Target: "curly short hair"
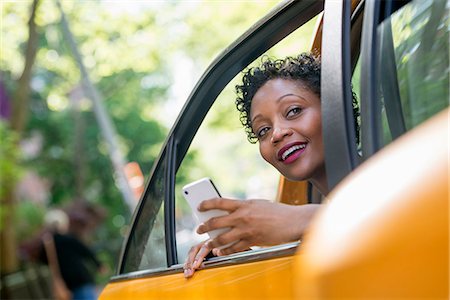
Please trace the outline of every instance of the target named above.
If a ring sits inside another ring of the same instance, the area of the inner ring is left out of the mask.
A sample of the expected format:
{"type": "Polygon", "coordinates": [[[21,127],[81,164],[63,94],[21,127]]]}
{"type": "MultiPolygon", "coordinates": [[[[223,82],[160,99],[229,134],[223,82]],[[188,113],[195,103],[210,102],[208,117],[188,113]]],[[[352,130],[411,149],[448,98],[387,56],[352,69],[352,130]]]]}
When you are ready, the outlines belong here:
{"type": "MultiPolygon", "coordinates": [[[[320,59],[311,53],[303,53],[295,57],[287,57],[284,59],[272,59],[266,56],[261,59],[261,65],[247,69],[243,73],[242,85],[236,85],[236,89],[237,97],[235,102],[237,110],[239,111],[239,117],[247,135],[248,140],[252,143],[256,143],[258,139],[256,135],[253,131],[250,117],[250,113],[252,100],[257,91],[268,81],[274,79],[283,79],[296,81],[300,81],[320,98],[321,94],[321,66],[320,59]]],[[[354,112],[357,143],[359,143],[359,129],[357,119],[359,115],[359,110],[355,95],[353,92],[353,108],[354,112]]]]}

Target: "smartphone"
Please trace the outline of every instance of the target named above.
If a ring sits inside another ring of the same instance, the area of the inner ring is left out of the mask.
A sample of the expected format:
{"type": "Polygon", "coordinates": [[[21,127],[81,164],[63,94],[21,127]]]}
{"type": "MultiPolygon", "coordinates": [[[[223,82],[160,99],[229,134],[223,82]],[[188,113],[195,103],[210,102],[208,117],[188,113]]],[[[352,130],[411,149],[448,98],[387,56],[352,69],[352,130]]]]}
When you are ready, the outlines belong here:
{"type": "MultiPolygon", "coordinates": [[[[198,225],[205,222],[211,218],[221,216],[228,215],[227,211],[215,209],[203,212],[198,211],[197,209],[200,203],[205,200],[216,198],[221,198],[220,194],[210,178],[202,178],[183,187],[182,190],[184,196],[191,208],[198,225]]],[[[220,228],[222,229],[212,230],[207,233],[211,239],[229,230],[229,228],[220,228]]]]}

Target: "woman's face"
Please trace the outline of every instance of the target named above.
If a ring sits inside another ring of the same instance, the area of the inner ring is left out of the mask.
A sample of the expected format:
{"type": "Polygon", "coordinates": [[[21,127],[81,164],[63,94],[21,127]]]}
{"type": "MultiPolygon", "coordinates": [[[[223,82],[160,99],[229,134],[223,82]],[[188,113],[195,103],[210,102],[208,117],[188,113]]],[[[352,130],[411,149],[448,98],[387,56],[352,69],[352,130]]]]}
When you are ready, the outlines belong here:
{"type": "Polygon", "coordinates": [[[262,157],[287,178],[291,180],[310,180],[326,184],[326,179],[321,124],[321,105],[319,96],[306,87],[303,82],[283,79],[274,79],[265,83],[256,93],[252,100],[250,115],[253,130],[259,140],[259,147],[262,157]]]}

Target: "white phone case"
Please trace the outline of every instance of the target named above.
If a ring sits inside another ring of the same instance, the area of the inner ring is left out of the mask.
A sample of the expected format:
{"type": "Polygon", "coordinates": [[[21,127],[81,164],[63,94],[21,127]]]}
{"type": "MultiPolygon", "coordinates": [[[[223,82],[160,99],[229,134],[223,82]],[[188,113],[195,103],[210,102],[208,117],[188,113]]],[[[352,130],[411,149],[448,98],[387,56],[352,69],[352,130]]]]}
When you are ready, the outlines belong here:
{"type": "MultiPolygon", "coordinates": [[[[226,211],[216,209],[203,212],[198,211],[197,209],[200,203],[205,200],[222,197],[215,187],[210,178],[203,178],[187,185],[182,188],[184,197],[187,200],[198,223],[197,225],[203,223],[213,217],[222,216],[226,215],[229,213],[226,211]]],[[[221,229],[213,230],[208,232],[208,234],[211,239],[229,230],[229,228],[223,228],[221,229]]]]}

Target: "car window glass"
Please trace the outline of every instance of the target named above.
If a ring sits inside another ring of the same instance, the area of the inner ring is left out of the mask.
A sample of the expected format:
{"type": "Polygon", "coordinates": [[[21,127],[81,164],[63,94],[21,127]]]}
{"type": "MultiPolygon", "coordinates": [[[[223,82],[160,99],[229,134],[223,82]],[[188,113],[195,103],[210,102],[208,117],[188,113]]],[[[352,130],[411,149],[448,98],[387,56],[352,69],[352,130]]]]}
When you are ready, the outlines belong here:
{"type": "Polygon", "coordinates": [[[167,266],[166,257],[165,235],[164,228],[164,205],[165,183],[164,179],[166,167],[166,160],[164,154],[158,168],[153,175],[147,192],[144,197],[140,213],[137,217],[137,222],[134,226],[129,238],[128,244],[128,248],[125,255],[121,274],[124,273],[141,270],[159,268],[167,266]]]}
{"type": "MultiPolygon", "coordinates": [[[[275,200],[279,178],[279,173],[260,157],[258,144],[250,144],[239,120],[239,116],[235,106],[235,85],[240,83],[242,75],[238,74],[227,86],[217,98],[198,131],[176,175],[176,233],[178,261],[183,263],[190,247],[206,239],[207,235],[200,236],[195,232],[197,225],[194,220],[191,210],[181,193],[182,186],[203,177],[210,177],[223,197],[242,199],[266,199],[275,200]]],[[[282,58],[289,55],[293,56],[308,50],[317,18],[314,18],[295,31],[263,55],[282,58]]]]}
{"type": "Polygon", "coordinates": [[[144,248],[144,252],[141,260],[139,266],[138,270],[143,270],[164,267],[166,266],[166,249],[165,242],[164,219],[164,207],[165,206],[161,205],[156,217],[154,224],[146,244],[144,248]]]}
{"type": "Polygon", "coordinates": [[[397,132],[412,129],[448,106],[449,102],[449,26],[448,1],[437,0],[433,1],[422,1],[416,0],[406,5],[382,22],[378,28],[378,37],[380,45],[392,43],[396,71],[394,90],[390,81],[391,89],[386,87],[387,83],[382,81],[386,76],[386,65],[390,63],[389,56],[389,49],[381,47],[379,63],[381,102],[382,102],[381,119],[382,133],[381,144],[386,145],[398,136],[397,132]],[[389,117],[389,113],[396,108],[396,102],[400,108],[399,112],[389,117]]]}

